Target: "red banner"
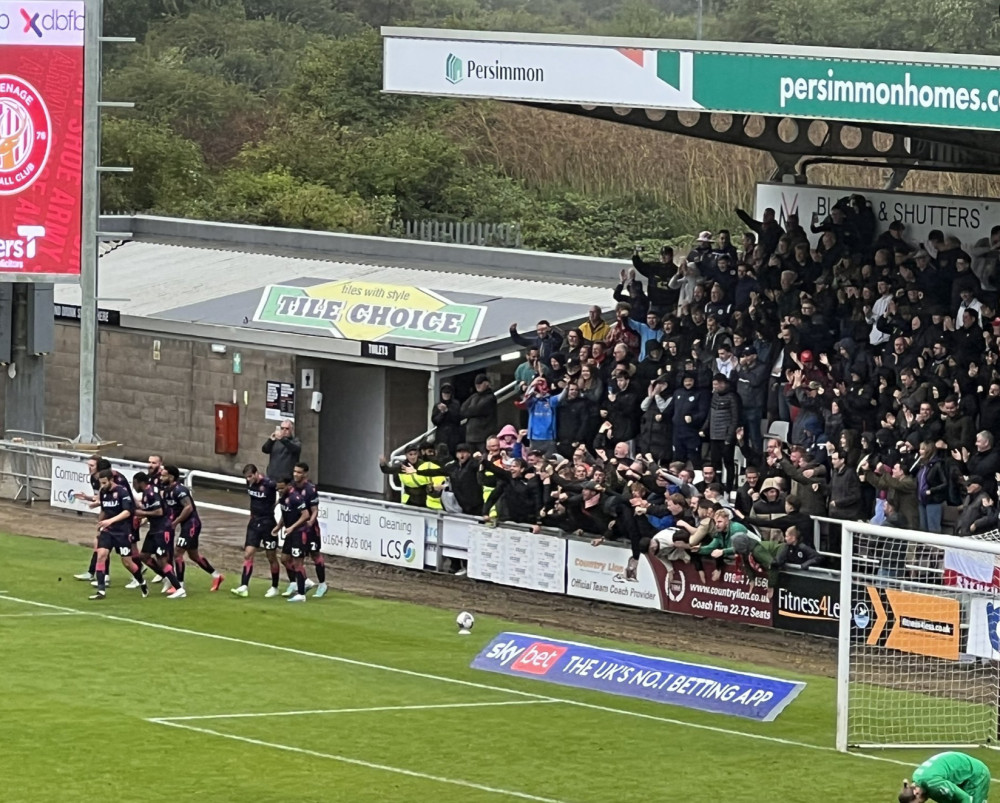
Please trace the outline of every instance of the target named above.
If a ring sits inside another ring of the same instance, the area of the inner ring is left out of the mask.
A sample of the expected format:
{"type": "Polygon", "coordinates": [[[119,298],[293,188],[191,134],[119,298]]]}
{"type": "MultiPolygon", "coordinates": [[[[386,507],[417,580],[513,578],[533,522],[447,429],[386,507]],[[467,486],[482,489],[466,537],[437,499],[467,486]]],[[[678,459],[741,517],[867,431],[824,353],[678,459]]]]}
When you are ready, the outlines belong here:
{"type": "Polygon", "coordinates": [[[67,280],[79,276],[81,241],[83,96],[83,2],[56,2],[0,3],[0,280],[13,273],[51,280],[67,280]]]}
{"type": "Polygon", "coordinates": [[[667,611],[765,626],[773,626],[773,604],[767,595],[767,580],[763,577],[748,578],[732,564],[726,564],[719,580],[712,580],[714,561],[706,558],[706,581],[702,582],[692,564],[674,563],[675,569],[671,581],[666,583],[666,571],[661,561],[654,559],[650,563],[663,590],[663,608],[667,611]]]}

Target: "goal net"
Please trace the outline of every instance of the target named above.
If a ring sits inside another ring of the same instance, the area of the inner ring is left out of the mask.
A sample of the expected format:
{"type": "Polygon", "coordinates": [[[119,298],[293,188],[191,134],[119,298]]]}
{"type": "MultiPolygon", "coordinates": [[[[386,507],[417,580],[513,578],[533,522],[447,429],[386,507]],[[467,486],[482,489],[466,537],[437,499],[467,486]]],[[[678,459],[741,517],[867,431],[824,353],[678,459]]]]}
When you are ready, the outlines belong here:
{"type": "Polygon", "coordinates": [[[840,591],[841,615],[839,624],[837,746],[841,751],[853,747],[967,747],[997,744],[1000,725],[1000,536],[961,538],[912,532],[857,523],[843,523],[842,564],[840,591]]]}

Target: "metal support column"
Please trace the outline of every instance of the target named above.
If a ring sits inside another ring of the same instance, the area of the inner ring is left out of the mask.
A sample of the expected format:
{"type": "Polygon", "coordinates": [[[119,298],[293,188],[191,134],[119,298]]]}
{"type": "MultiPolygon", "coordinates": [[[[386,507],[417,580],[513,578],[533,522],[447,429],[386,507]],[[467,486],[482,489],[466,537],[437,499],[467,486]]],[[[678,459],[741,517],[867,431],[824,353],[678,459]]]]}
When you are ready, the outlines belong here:
{"type": "Polygon", "coordinates": [[[96,421],[98,324],[97,317],[98,279],[98,228],[100,208],[99,164],[100,142],[101,57],[101,36],[103,13],[103,0],[85,0],[83,147],[82,225],[81,230],[81,274],[80,371],[79,398],[79,443],[92,443],[97,441],[95,430],[96,421]]]}

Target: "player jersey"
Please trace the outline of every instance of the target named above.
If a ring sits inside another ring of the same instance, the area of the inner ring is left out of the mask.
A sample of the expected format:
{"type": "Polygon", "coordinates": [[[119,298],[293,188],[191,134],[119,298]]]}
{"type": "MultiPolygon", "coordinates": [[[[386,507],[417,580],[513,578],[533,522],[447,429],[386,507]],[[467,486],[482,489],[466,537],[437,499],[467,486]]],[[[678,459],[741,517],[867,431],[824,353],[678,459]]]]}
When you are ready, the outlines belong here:
{"type": "Polygon", "coordinates": [[[170,515],[170,523],[173,524],[181,514],[185,505],[185,500],[189,500],[193,508],[190,516],[185,520],[184,524],[190,526],[188,523],[200,522],[200,518],[192,496],[190,490],[178,482],[173,484],[170,488],[163,492],[162,498],[170,515]]]}
{"type": "Polygon", "coordinates": [[[280,505],[282,521],[282,526],[285,528],[287,537],[292,528],[301,516],[302,512],[308,510],[308,504],[304,497],[294,487],[290,487],[280,501],[280,505]]]}
{"type": "Polygon", "coordinates": [[[131,495],[123,493],[121,487],[113,486],[109,489],[99,491],[99,498],[103,515],[103,520],[108,520],[123,512],[129,512],[129,517],[108,527],[108,531],[119,533],[130,533],[132,525],[132,513],[134,509],[134,502],[131,495]]]}
{"type": "Polygon", "coordinates": [[[144,491],[139,502],[140,508],[145,512],[151,512],[159,509],[163,515],[148,518],[149,526],[149,534],[158,534],[163,532],[167,529],[169,522],[168,513],[164,506],[163,501],[158,489],[149,483],[144,491]]]}
{"type": "MultiPolygon", "coordinates": [[[[112,470],[112,482],[115,487],[123,490],[128,497],[133,498],[132,490],[127,480],[121,473],[116,470],[112,470]]],[[[91,486],[95,493],[100,494],[100,482],[98,477],[98,473],[90,475],[90,480],[91,486]]]]}
{"type": "Polygon", "coordinates": [[[301,487],[296,486],[296,491],[303,497],[310,512],[318,508],[319,502],[318,492],[315,486],[310,481],[305,481],[301,487]]]}
{"type": "Polygon", "coordinates": [[[258,481],[247,485],[247,492],[250,499],[250,515],[253,520],[262,518],[273,519],[277,496],[277,491],[275,482],[269,478],[263,477],[258,481]]]}

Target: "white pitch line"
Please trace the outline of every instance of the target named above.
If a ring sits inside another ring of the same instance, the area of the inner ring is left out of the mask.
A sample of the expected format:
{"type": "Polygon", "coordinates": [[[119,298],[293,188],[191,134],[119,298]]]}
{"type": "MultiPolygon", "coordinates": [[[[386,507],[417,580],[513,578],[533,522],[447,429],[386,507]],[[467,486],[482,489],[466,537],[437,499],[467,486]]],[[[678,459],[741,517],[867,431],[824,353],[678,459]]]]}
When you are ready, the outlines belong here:
{"type": "Polygon", "coordinates": [[[274,743],[185,724],[170,720],[151,718],[148,722],[182,729],[264,747],[320,758],[423,780],[431,781],[539,803],[564,803],[564,801],[486,785],[460,779],[449,778],[333,754],[316,751],[278,743],[274,743]]]}
{"type": "Polygon", "coordinates": [[[85,614],[82,612],[58,611],[44,611],[40,612],[7,613],[0,614],[0,618],[13,618],[36,617],[47,617],[78,616],[85,614]]]}
{"type": "Polygon", "coordinates": [[[271,712],[223,714],[209,715],[157,717],[156,722],[177,722],[207,720],[256,718],[357,713],[380,712],[475,708],[524,705],[539,705],[556,703],[561,701],[539,699],[541,700],[525,700],[490,702],[451,703],[350,708],[271,712]]]}
{"type": "Polygon", "coordinates": [[[595,704],[447,677],[352,659],[218,634],[210,633],[92,611],[87,611],[30,600],[0,595],[0,599],[52,609],[86,614],[97,618],[131,624],[169,632],[196,636],[229,643],[251,646],[294,655],[313,658],[419,678],[553,702],[557,702],[592,710],[633,717],[730,736],[735,736],[805,749],[910,767],[916,766],[911,762],[880,756],[852,752],[842,753],[831,746],[819,745],[755,733],[747,732],[595,704]]]}

